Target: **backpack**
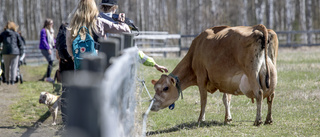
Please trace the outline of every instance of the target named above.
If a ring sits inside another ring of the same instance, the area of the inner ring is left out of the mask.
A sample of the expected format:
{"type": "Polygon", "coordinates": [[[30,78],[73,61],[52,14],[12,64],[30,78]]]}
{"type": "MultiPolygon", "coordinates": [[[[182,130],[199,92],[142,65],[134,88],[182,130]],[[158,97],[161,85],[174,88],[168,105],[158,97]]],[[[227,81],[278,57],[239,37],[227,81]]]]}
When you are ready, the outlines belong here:
{"type": "Polygon", "coordinates": [[[85,26],[82,26],[79,30],[75,39],[72,44],[72,48],[74,59],[74,68],[75,70],[79,70],[81,67],[81,60],[83,59],[82,57],[84,53],[94,56],[97,56],[96,49],[95,51],[94,44],[95,46],[93,38],[90,36],[89,31],[85,26]],[[86,30],[86,36],[85,40],[81,40],[79,33],[82,28],[85,28],[86,30]]]}

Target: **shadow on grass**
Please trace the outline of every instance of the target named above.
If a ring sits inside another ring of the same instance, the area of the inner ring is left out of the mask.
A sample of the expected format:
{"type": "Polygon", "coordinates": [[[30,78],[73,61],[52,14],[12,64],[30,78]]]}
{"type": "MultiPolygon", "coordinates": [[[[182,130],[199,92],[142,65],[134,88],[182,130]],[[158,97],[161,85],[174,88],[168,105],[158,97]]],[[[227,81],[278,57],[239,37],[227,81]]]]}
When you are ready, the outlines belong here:
{"type": "MultiPolygon", "coordinates": [[[[146,133],[146,136],[154,135],[159,134],[174,132],[178,131],[182,129],[186,129],[189,130],[205,127],[220,126],[224,126],[225,124],[220,122],[214,121],[203,121],[205,122],[201,122],[199,126],[198,123],[199,122],[189,122],[180,124],[168,129],[154,131],[150,131],[146,133]]],[[[227,124],[229,125],[227,126],[235,126],[233,125],[227,124]]]]}
{"type": "Polygon", "coordinates": [[[60,95],[60,93],[59,93],[62,89],[62,88],[61,84],[57,83],[53,83],[53,87],[54,91],[52,91],[58,95],[60,95]]]}
{"type": "Polygon", "coordinates": [[[35,131],[39,126],[39,125],[45,121],[49,116],[50,118],[50,113],[51,115],[50,111],[48,111],[43,115],[31,126],[30,127],[26,126],[25,128],[27,128],[27,131],[24,133],[23,133],[21,137],[30,137],[31,134],[35,132],[35,131]]]}

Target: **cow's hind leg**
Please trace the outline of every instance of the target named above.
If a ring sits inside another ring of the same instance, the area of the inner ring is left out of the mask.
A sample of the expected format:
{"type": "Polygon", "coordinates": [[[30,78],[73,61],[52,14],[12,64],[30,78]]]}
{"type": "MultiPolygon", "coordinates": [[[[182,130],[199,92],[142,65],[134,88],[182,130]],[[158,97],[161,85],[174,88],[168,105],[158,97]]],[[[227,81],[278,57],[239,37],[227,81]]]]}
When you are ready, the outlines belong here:
{"type": "Polygon", "coordinates": [[[231,122],[232,120],[232,118],[230,110],[231,95],[231,94],[224,93],[223,98],[223,102],[225,106],[225,119],[224,123],[227,124],[231,122]]]}
{"type": "Polygon", "coordinates": [[[258,91],[259,92],[255,93],[257,105],[257,110],[256,119],[254,123],[254,126],[259,126],[263,123],[261,119],[262,105],[263,96],[263,92],[262,89],[258,89],[258,91]]]}
{"type": "Polygon", "coordinates": [[[274,93],[273,93],[268,97],[267,97],[268,111],[266,119],[265,124],[272,124],[273,123],[272,112],[272,106],[274,97],[274,93]]]}

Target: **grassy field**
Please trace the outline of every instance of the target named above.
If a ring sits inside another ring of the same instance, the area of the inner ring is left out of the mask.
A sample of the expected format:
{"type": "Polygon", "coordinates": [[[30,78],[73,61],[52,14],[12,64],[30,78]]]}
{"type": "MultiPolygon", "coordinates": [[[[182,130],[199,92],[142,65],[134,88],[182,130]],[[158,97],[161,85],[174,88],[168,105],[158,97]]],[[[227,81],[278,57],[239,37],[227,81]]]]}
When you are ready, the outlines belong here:
{"type": "MultiPolygon", "coordinates": [[[[24,77],[24,83],[22,84],[18,84],[18,86],[20,93],[21,97],[18,102],[11,107],[12,113],[12,118],[15,122],[17,124],[21,126],[28,126],[33,123],[37,121],[41,121],[48,117],[50,113],[45,113],[48,111],[48,107],[46,105],[40,104],[39,105],[38,99],[39,101],[40,92],[44,92],[43,91],[52,93],[53,94],[57,94],[54,92],[59,91],[61,86],[59,84],[55,84],[54,87],[51,83],[45,82],[40,80],[46,72],[47,64],[43,64],[45,65],[35,66],[21,66],[22,73],[24,77]]],[[[52,72],[52,76],[54,76],[55,71],[57,68],[57,66],[55,66],[52,72]]]]}
{"type": "MultiPolygon", "coordinates": [[[[206,120],[198,127],[197,121],[200,111],[200,101],[199,92],[197,87],[190,87],[183,91],[184,99],[176,101],[176,105],[174,110],[165,109],[158,112],[150,112],[147,123],[147,134],[150,136],[171,136],[175,137],[180,136],[240,136],[319,136],[320,130],[320,88],[320,48],[300,48],[298,49],[280,49],[277,63],[278,77],[278,83],[273,108],[273,125],[262,125],[258,127],[253,126],[256,113],[256,104],[252,104],[250,99],[244,96],[233,96],[231,104],[231,111],[233,119],[233,123],[226,125],[223,124],[225,111],[222,101],[222,93],[218,92],[212,94],[208,94],[208,100],[206,110],[206,120]]],[[[46,106],[38,103],[39,93],[43,91],[55,92],[51,84],[39,80],[46,71],[46,65],[39,66],[22,66],[26,82],[18,86],[22,98],[17,103],[12,106],[12,118],[19,126],[29,125],[42,118],[48,109],[46,106]]],[[[152,96],[154,95],[153,87],[150,80],[160,78],[161,73],[152,68],[140,66],[139,76],[144,78],[152,96]]],[[[167,66],[171,72],[182,58],[155,58],[158,64],[167,66]]],[[[149,102],[138,102],[138,112],[137,117],[141,117],[148,107],[149,102]]],[[[267,104],[265,99],[263,103],[262,116],[263,120],[265,120],[267,109],[267,104]]],[[[150,99],[144,90],[141,94],[140,101],[150,99]]]]}
{"type": "MultiPolygon", "coordinates": [[[[272,136],[319,136],[320,130],[320,65],[320,48],[301,48],[297,49],[280,49],[277,63],[278,77],[278,81],[275,98],[273,106],[273,125],[263,125],[259,127],[253,126],[256,114],[256,104],[252,104],[250,99],[244,96],[232,96],[231,111],[233,119],[232,123],[227,125],[223,124],[225,111],[222,99],[222,93],[218,92],[212,94],[208,94],[208,100],[206,110],[206,120],[198,128],[197,120],[200,113],[200,101],[199,92],[197,87],[190,87],[183,91],[184,99],[176,101],[176,106],[174,110],[164,109],[157,112],[151,112],[148,117],[147,126],[147,135],[154,136],[183,136],[272,136]]],[[[153,97],[154,91],[150,80],[160,78],[160,73],[153,69],[146,67],[142,67],[142,74],[145,78],[148,87],[153,97]]],[[[172,71],[181,58],[169,59],[156,58],[157,63],[166,66],[172,71]]],[[[267,104],[265,99],[263,103],[262,117],[265,121],[267,110],[267,104]]],[[[146,92],[142,92],[142,100],[149,99],[146,92]]],[[[142,103],[139,107],[147,109],[149,103],[142,103]]]]}

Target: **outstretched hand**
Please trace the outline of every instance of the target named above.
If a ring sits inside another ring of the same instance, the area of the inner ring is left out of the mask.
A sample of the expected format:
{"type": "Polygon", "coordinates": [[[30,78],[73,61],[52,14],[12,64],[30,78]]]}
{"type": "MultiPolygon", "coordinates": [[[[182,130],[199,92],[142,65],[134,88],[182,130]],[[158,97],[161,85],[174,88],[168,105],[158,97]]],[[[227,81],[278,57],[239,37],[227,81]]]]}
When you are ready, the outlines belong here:
{"type": "Polygon", "coordinates": [[[159,64],[155,64],[154,67],[159,71],[163,73],[166,72],[167,74],[168,70],[166,67],[158,65],[159,64]]]}

